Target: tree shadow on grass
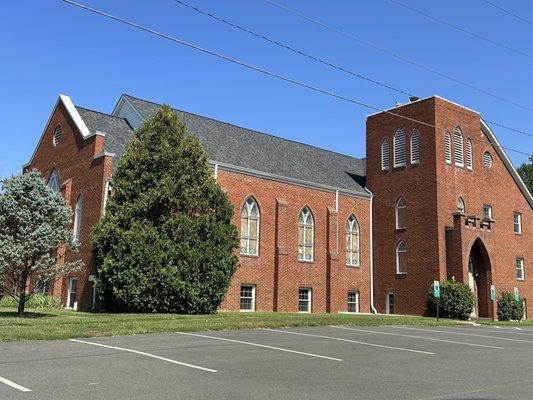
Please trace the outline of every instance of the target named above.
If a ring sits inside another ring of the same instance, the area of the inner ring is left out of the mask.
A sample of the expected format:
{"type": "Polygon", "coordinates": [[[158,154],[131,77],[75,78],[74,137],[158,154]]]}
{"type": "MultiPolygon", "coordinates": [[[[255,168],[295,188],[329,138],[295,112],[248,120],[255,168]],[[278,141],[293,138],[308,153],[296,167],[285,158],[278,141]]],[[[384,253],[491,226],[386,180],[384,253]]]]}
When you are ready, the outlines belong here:
{"type": "MultiPolygon", "coordinates": [[[[28,319],[36,319],[40,318],[53,316],[53,314],[44,311],[40,312],[25,312],[24,317],[19,319],[21,320],[28,319]]],[[[0,311],[0,318],[19,318],[17,312],[15,311],[0,311]]]]}

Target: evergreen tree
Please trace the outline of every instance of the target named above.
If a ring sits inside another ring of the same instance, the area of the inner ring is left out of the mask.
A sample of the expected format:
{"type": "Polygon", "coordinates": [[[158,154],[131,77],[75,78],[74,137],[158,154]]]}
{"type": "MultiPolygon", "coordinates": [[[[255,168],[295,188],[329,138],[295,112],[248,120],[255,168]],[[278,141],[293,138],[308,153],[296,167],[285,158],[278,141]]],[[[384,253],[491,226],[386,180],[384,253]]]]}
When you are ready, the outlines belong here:
{"type": "Polygon", "coordinates": [[[72,212],[65,204],[61,196],[46,186],[39,172],[34,171],[4,180],[0,194],[0,294],[9,295],[18,302],[18,316],[23,317],[26,303],[36,292],[39,284],[50,284],[56,279],[81,267],[81,262],[57,263],[57,247],[64,246],[72,250],[77,249],[77,243],[73,243],[72,230],[72,212]]]}
{"type": "Polygon", "coordinates": [[[214,313],[224,297],[237,264],[237,258],[232,252],[238,245],[236,228],[231,224],[233,207],[212,176],[212,172],[207,165],[207,157],[197,138],[189,134],[170,107],[163,106],[136,131],[119,163],[118,169],[112,178],[113,195],[108,202],[105,215],[92,234],[98,268],[97,275],[97,286],[107,308],[117,311],[150,312],[214,313]]]}
{"type": "Polygon", "coordinates": [[[517,170],[522,179],[531,193],[533,194],[533,157],[529,157],[529,162],[527,163],[522,163],[522,164],[517,170]]]}

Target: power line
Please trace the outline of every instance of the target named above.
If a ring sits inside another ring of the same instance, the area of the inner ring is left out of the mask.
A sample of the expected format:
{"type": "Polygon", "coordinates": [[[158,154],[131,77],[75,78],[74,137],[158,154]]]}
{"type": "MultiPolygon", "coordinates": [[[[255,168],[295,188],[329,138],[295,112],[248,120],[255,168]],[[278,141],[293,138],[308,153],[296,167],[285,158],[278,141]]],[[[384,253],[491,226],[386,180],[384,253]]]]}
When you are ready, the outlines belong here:
{"type": "MultiPolygon", "coordinates": [[[[347,69],[346,67],[339,66],[323,60],[315,56],[297,49],[286,44],[270,38],[264,35],[243,27],[237,24],[227,20],[210,12],[191,5],[181,0],[174,0],[175,2],[210,18],[258,38],[302,56],[358,78],[365,80],[394,91],[412,97],[419,97],[413,94],[365,76],[347,69]]],[[[518,130],[499,123],[491,122],[493,124],[505,129],[528,136],[533,137],[533,134],[518,130]]],[[[443,105],[437,105],[443,108],[446,108],[459,113],[467,114],[458,110],[447,107],[443,105]]]]}
{"type": "Polygon", "coordinates": [[[454,82],[461,85],[517,107],[533,112],[533,108],[519,103],[483,89],[464,81],[460,80],[435,69],[419,63],[394,52],[371,43],[360,38],[352,34],[347,33],[330,25],[324,23],[319,20],[309,16],[271,0],[262,0],[285,11],[296,16],[342,36],[346,38],[364,45],[395,58],[424,70],[454,82]]]}
{"type": "Polygon", "coordinates": [[[355,72],[344,67],[336,65],[332,63],[295,48],[243,27],[211,13],[186,3],[180,0],[173,0],[177,3],[225,24],[275,45],[327,66],[356,77],[405,95],[410,96],[416,96],[413,94],[405,91],[355,72]]]}
{"type": "Polygon", "coordinates": [[[502,48],[515,53],[526,57],[533,58],[533,55],[520,50],[514,48],[499,42],[477,33],[473,32],[429,14],[407,5],[399,1],[395,0],[389,0],[389,1],[402,7],[406,9],[447,26],[455,29],[464,33],[502,48]]]}
{"type": "MultiPolygon", "coordinates": [[[[122,23],[126,25],[182,45],[213,56],[233,63],[246,68],[293,84],[334,98],[352,103],[372,110],[385,113],[406,120],[434,128],[436,128],[435,125],[386,110],[365,103],[345,96],[334,93],[300,81],[295,80],[247,63],[199,46],[130,21],[76,2],[71,0],[61,0],[63,2],[90,12],[103,17],[122,23]]],[[[533,156],[533,155],[514,149],[506,147],[483,140],[472,138],[472,140],[499,147],[506,150],[511,151],[528,156],[533,156]]]]}
{"type": "Polygon", "coordinates": [[[506,9],[492,2],[487,0],[483,0],[484,2],[501,11],[520,20],[529,24],[533,25],[533,21],[530,20],[525,18],[506,9]]]}

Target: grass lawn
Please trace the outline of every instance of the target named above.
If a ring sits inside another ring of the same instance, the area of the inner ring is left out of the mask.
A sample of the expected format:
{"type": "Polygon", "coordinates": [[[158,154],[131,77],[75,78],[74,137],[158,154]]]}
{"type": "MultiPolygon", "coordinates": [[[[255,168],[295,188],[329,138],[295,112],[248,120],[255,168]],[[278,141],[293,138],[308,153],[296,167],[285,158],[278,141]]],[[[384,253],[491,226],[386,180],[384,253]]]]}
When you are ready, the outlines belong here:
{"type": "Polygon", "coordinates": [[[230,312],[222,312],[212,315],[141,314],[84,313],[61,309],[28,309],[25,318],[17,318],[14,309],[0,307],[0,341],[59,339],[86,337],[127,335],[161,332],[214,330],[227,330],[261,328],[273,328],[330,325],[356,325],[360,326],[393,325],[416,325],[420,326],[457,325],[461,322],[441,319],[438,324],[435,318],[400,316],[387,316],[332,314],[308,314],[261,312],[248,313],[230,312]]]}

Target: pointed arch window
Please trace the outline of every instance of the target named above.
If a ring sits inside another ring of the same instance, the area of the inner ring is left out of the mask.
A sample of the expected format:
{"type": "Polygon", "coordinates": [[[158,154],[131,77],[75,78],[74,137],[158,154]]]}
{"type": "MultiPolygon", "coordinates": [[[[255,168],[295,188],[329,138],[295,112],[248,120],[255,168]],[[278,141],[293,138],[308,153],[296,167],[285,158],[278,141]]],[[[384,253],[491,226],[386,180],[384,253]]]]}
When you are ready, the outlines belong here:
{"type": "Polygon", "coordinates": [[[241,234],[240,253],[247,255],[257,255],[259,246],[259,232],[260,212],[257,203],[254,198],[250,197],[244,203],[241,214],[241,234]]]}
{"type": "Polygon", "coordinates": [[[419,133],[415,131],[411,136],[410,145],[410,160],[411,164],[420,164],[420,137],[419,133]]]}
{"type": "Polygon", "coordinates": [[[462,214],[464,214],[465,210],[465,205],[464,201],[462,197],[458,197],[457,202],[457,211],[461,213],[462,214]]]}
{"type": "Polygon", "coordinates": [[[346,265],[358,267],[360,264],[360,248],[359,244],[360,238],[360,231],[358,222],[355,216],[353,214],[347,219],[346,230],[346,265]]]}
{"type": "Polygon", "coordinates": [[[390,168],[390,146],[389,139],[385,138],[382,143],[381,149],[382,165],[382,170],[389,170],[390,168]]]}
{"type": "Polygon", "coordinates": [[[82,222],[83,206],[83,200],[82,196],[79,196],[76,203],[75,207],[74,216],[73,239],[73,241],[78,242],[80,241],[81,227],[82,222]]]}
{"type": "Polygon", "coordinates": [[[473,149],[472,140],[471,138],[467,138],[466,145],[466,166],[468,170],[472,170],[473,168],[473,149]]]}
{"type": "Polygon", "coordinates": [[[451,136],[449,132],[446,132],[445,137],[445,160],[447,164],[451,164],[452,162],[452,157],[451,140],[451,136]]]}
{"type": "Polygon", "coordinates": [[[394,151],[394,167],[402,167],[406,165],[406,134],[404,129],[400,127],[396,132],[394,136],[394,145],[393,143],[394,151]]]}
{"type": "Polygon", "coordinates": [[[59,175],[57,169],[54,168],[51,173],[47,184],[50,189],[57,193],[60,191],[59,184],[59,175]]]}
{"type": "Polygon", "coordinates": [[[406,226],[406,200],[402,197],[400,197],[397,201],[395,206],[396,222],[396,229],[404,229],[406,226]]]}
{"type": "Polygon", "coordinates": [[[407,247],[404,241],[400,241],[397,245],[396,248],[396,262],[397,274],[406,274],[407,272],[407,260],[406,256],[407,252],[407,247]]]}
{"type": "Polygon", "coordinates": [[[463,167],[464,165],[463,142],[463,135],[461,129],[458,127],[456,127],[454,133],[454,157],[455,165],[458,166],[463,167]]]}
{"type": "Polygon", "coordinates": [[[305,207],[300,213],[298,223],[298,260],[303,261],[313,261],[314,251],[314,219],[312,214],[309,208],[305,207]]]}

